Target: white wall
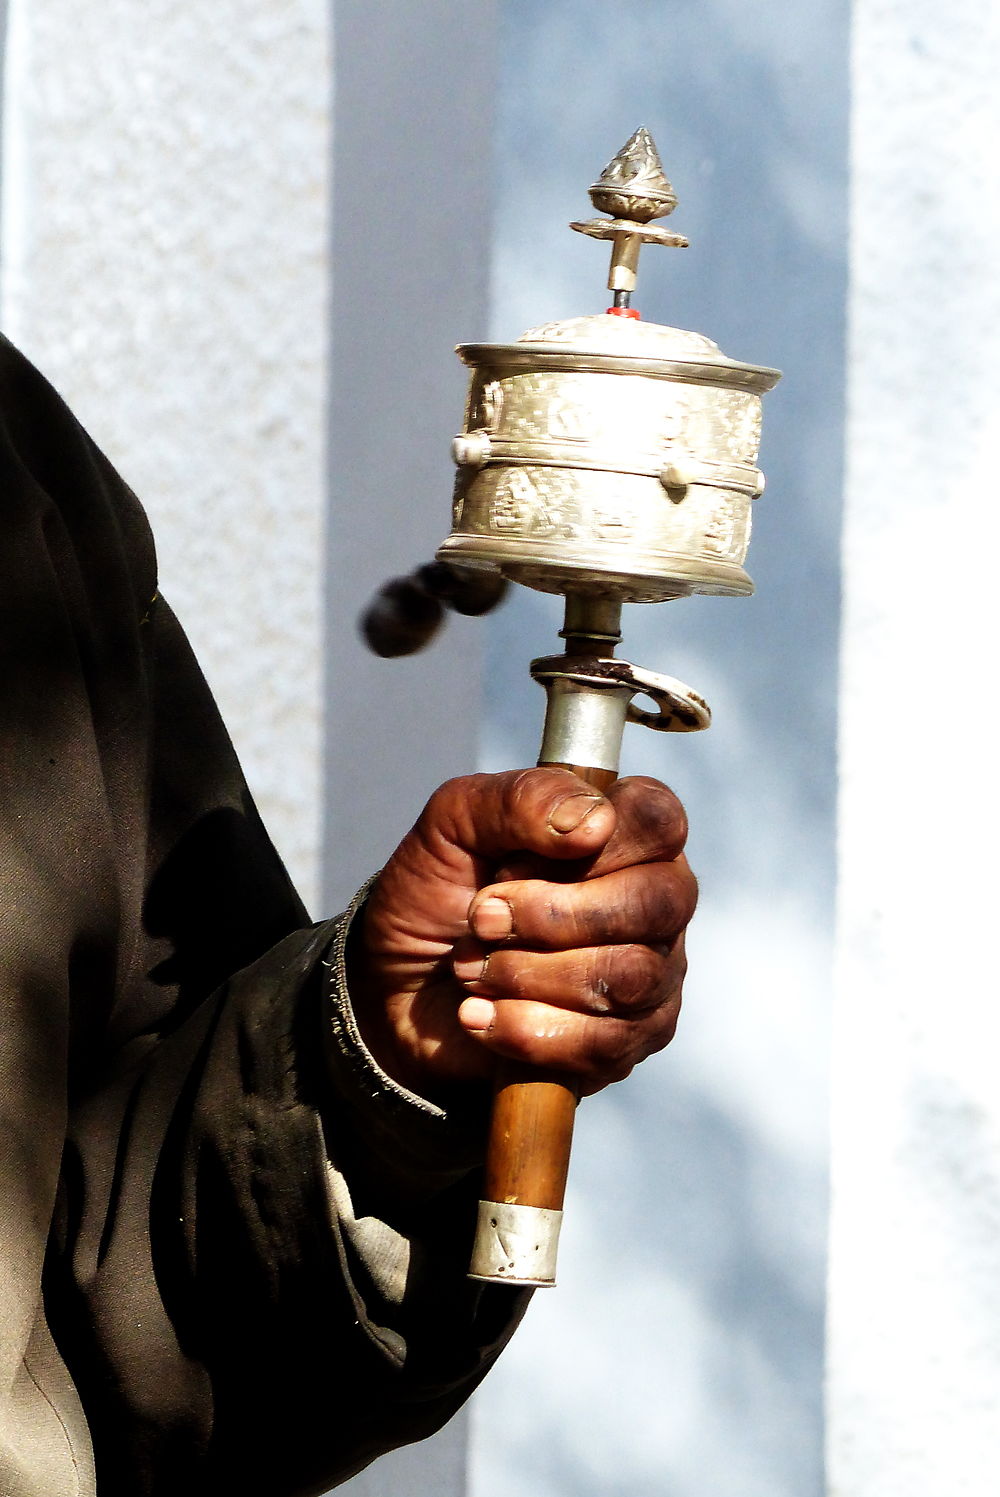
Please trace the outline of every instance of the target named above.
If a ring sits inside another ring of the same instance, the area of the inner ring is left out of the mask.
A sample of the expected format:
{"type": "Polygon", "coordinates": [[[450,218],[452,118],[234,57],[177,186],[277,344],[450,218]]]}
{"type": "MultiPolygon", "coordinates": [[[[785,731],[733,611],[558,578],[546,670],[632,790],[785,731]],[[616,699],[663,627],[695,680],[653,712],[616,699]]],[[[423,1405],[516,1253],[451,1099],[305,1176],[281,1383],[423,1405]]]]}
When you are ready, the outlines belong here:
{"type": "Polygon", "coordinates": [[[996,382],[1000,356],[1000,279],[997,275],[1000,13],[990,0],[959,0],[945,8],[918,0],[856,0],[853,60],[850,401],[841,708],[840,923],[837,992],[829,1375],[830,1491],[840,1497],[993,1496],[1000,1471],[1000,1031],[995,943],[999,827],[992,690],[996,674],[997,606],[992,574],[998,539],[996,382]]]}
{"type": "Polygon", "coordinates": [[[5,331],[47,374],[143,499],[158,535],[162,588],[185,623],[235,738],[263,814],[307,900],[315,900],[319,877],[322,604],[331,88],[330,29],[325,0],[221,0],[203,8],[162,0],[114,0],[82,6],[69,0],[9,0],[3,147],[3,320],[5,331]]]}

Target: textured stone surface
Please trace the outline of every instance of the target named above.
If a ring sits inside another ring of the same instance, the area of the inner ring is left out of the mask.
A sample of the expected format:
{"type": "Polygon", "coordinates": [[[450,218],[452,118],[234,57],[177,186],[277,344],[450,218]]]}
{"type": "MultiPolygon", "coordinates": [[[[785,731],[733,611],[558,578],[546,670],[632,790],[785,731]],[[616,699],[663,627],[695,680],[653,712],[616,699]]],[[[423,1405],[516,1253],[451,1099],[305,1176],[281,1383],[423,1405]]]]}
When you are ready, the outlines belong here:
{"type": "Polygon", "coordinates": [[[834,1497],[938,1497],[941,1492],[991,1497],[1000,1467],[1000,1036],[995,965],[996,849],[1000,833],[990,692],[996,676],[996,606],[991,574],[1000,529],[995,500],[996,370],[1000,354],[1000,280],[995,272],[1000,196],[995,160],[1000,131],[1000,11],[981,0],[958,0],[946,9],[922,0],[860,0],[855,6],[851,335],[842,707],[840,945],[835,1054],[834,1183],[829,1320],[829,1469],[834,1497]]]}
{"type": "Polygon", "coordinates": [[[163,590],[185,622],[219,700],[266,820],[308,900],[317,884],[320,794],[322,521],[327,287],[330,57],[328,8],[319,0],[221,0],[204,8],[165,0],[113,0],[91,7],[60,0],[10,0],[4,144],[3,315],[5,330],[51,378],[145,502],[157,530],[163,590]]]}

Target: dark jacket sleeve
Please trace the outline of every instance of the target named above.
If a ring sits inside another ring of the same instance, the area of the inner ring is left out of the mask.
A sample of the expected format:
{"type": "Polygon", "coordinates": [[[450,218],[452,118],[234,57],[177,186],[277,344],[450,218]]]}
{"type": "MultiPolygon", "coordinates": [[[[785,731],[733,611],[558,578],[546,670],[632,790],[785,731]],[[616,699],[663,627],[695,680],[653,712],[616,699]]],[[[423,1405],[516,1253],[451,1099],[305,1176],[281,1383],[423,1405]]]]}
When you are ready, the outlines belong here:
{"type": "Polygon", "coordinates": [[[517,1295],[473,1288],[463,1276],[474,1208],[476,1119],[447,1116],[382,1077],[354,1032],[344,974],[345,920],[312,928],[257,815],[215,705],[179,627],[158,593],[154,549],[142,508],[42,377],[0,339],[0,765],[0,1142],[0,1252],[4,1254],[2,1367],[16,1368],[42,1292],[50,1333],[72,1376],[95,1446],[100,1497],[228,1490],[270,1497],[321,1491],[391,1445],[426,1434],[449,1416],[491,1360],[521,1309],[517,1295]]]}
{"type": "Polygon", "coordinates": [[[234,1490],[251,1494],[320,1493],[395,1444],[422,1438],[451,1416],[494,1360],[524,1307],[523,1295],[472,1284],[465,1276],[476,1197],[468,1125],[403,1092],[339,1038],[347,1083],[332,1087],[323,1060],[323,1033],[334,1004],[344,1022],[344,919],[291,936],[228,982],[182,1028],[157,1046],[135,1076],[93,1098],[75,1120],[67,1177],[73,1286],[63,1306],[63,1348],[89,1411],[102,1494],[234,1490]]]}

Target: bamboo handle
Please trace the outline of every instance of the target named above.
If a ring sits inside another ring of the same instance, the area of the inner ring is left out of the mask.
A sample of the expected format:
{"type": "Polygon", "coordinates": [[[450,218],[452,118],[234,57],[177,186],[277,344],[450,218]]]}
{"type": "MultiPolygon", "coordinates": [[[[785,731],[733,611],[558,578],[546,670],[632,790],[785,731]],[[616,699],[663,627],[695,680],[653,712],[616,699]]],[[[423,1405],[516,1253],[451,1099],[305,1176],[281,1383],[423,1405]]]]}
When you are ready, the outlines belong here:
{"type": "MultiPolygon", "coordinates": [[[[470,1276],[488,1281],[547,1286],[554,1283],[555,1257],[567,1176],[578,1093],[573,1080],[523,1063],[503,1060],[498,1064],[485,1170],[484,1187],[470,1276]]],[[[547,762],[538,767],[567,768],[602,792],[618,778],[613,770],[547,762]]]]}

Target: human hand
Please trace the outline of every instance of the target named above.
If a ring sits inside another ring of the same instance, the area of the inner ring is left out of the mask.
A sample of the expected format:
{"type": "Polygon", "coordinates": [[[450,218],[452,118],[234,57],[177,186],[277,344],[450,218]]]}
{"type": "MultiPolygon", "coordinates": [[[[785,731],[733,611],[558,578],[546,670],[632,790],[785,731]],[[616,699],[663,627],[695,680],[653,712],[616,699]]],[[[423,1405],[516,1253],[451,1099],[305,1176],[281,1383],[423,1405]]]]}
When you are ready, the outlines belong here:
{"type": "Polygon", "coordinates": [[[373,886],[351,958],[350,983],[359,1025],[368,1046],[389,1075],[423,1096],[443,1098],[454,1086],[489,1079],[498,1054],[565,1073],[588,1095],[627,1075],[634,1065],[669,1042],[676,1026],[685,969],[684,932],[696,905],[696,885],[682,851],[687,831],[683,807],[668,788],[649,778],[620,779],[603,796],[566,770],[539,769],[455,779],[436,792],[373,886]]]}

